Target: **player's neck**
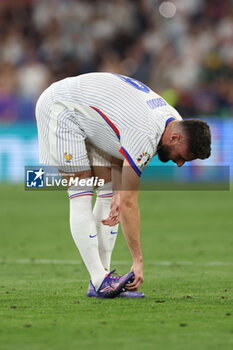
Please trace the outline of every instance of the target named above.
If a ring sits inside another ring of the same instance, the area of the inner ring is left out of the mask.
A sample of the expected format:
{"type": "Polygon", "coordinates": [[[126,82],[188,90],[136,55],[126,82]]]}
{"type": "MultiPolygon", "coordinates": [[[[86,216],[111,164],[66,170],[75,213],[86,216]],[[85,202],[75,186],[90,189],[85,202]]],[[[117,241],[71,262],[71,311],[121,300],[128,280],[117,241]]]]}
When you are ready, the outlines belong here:
{"type": "Polygon", "coordinates": [[[166,139],[170,137],[171,132],[174,131],[174,127],[176,127],[176,124],[180,121],[174,120],[171,121],[167,124],[163,133],[160,140],[159,144],[163,143],[166,139]]]}

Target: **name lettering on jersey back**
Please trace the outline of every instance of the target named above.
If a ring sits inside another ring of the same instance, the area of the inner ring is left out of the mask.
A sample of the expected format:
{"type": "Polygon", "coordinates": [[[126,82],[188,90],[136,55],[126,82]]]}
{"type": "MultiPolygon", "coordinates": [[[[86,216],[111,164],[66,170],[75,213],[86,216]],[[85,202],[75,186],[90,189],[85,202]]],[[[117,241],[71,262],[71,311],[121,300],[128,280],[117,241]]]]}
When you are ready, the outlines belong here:
{"type": "Polygon", "coordinates": [[[165,106],[167,105],[166,101],[162,98],[161,97],[159,98],[148,100],[146,101],[148,105],[151,109],[154,109],[160,107],[165,106]]]}

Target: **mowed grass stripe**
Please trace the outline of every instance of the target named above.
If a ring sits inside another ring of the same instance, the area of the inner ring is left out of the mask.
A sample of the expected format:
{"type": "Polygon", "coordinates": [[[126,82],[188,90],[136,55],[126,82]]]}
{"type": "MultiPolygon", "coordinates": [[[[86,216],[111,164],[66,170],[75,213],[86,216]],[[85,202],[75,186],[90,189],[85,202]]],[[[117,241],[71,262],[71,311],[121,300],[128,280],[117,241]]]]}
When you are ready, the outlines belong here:
{"type": "MultiPolygon", "coordinates": [[[[203,266],[233,266],[233,261],[215,261],[205,262],[185,261],[144,261],[144,265],[161,266],[170,266],[177,265],[184,266],[188,265],[203,266]]],[[[80,260],[68,260],[46,259],[18,259],[16,260],[0,259],[0,264],[43,264],[68,265],[81,265],[84,263],[80,260]]],[[[113,260],[112,263],[114,265],[128,265],[130,261],[117,260],[113,260]]]]}

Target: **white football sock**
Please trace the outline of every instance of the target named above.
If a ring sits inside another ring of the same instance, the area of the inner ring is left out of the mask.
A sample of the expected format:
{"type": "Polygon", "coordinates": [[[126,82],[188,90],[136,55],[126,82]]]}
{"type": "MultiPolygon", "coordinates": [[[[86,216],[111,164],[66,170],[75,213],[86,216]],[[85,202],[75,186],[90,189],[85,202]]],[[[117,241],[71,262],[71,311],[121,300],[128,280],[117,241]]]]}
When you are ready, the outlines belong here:
{"type": "Polygon", "coordinates": [[[82,258],[91,277],[92,282],[96,289],[97,290],[105,277],[106,272],[103,266],[99,254],[98,245],[97,228],[96,230],[95,220],[92,209],[93,190],[89,185],[88,189],[81,186],[73,186],[68,189],[68,191],[70,202],[70,222],[71,232],[76,245],[78,248],[82,258]]]}
{"type": "Polygon", "coordinates": [[[110,182],[100,187],[96,190],[97,196],[95,204],[93,211],[95,219],[98,236],[99,249],[99,253],[103,266],[108,273],[110,271],[111,257],[117,236],[118,229],[118,225],[110,227],[101,223],[101,220],[106,219],[109,215],[110,211],[110,207],[113,193],[112,192],[112,183],[110,182]]]}

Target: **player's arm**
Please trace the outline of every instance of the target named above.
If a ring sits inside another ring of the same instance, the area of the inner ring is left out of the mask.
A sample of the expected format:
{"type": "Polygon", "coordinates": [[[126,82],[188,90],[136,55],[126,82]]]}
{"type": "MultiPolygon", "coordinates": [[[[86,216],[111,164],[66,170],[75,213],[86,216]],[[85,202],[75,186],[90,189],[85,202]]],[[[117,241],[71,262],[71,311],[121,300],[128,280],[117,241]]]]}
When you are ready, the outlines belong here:
{"type": "Polygon", "coordinates": [[[118,159],[114,157],[112,157],[111,162],[111,177],[113,193],[113,197],[111,202],[111,206],[109,215],[107,219],[102,220],[102,224],[110,226],[114,226],[120,222],[120,193],[121,183],[122,169],[123,161],[118,159]]]}
{"type": "Polygon", "coordinates": [[[113,192],[114,195],[118,195],[120,191],[121,187],[121,183],[122,171],[123,161],[114,157],[112,157],[111,162],[111,176],[113,192]]]}
{"type": "Polygon", "coordinates": [[[131,253],[133,261],[132,271],[133,271],[135,275],[135,279],[131,284],[127,285],[127,289],[138,289],[143,281],[143,261],[141,245],[140,232],[140,213],[138,203],[138,194],[139,190],[140,178],[129,164],[126,159],[123,164],[122,177],[122,185],[120,195],[120,200],[121,222],[122,230],[131,253]]]}

